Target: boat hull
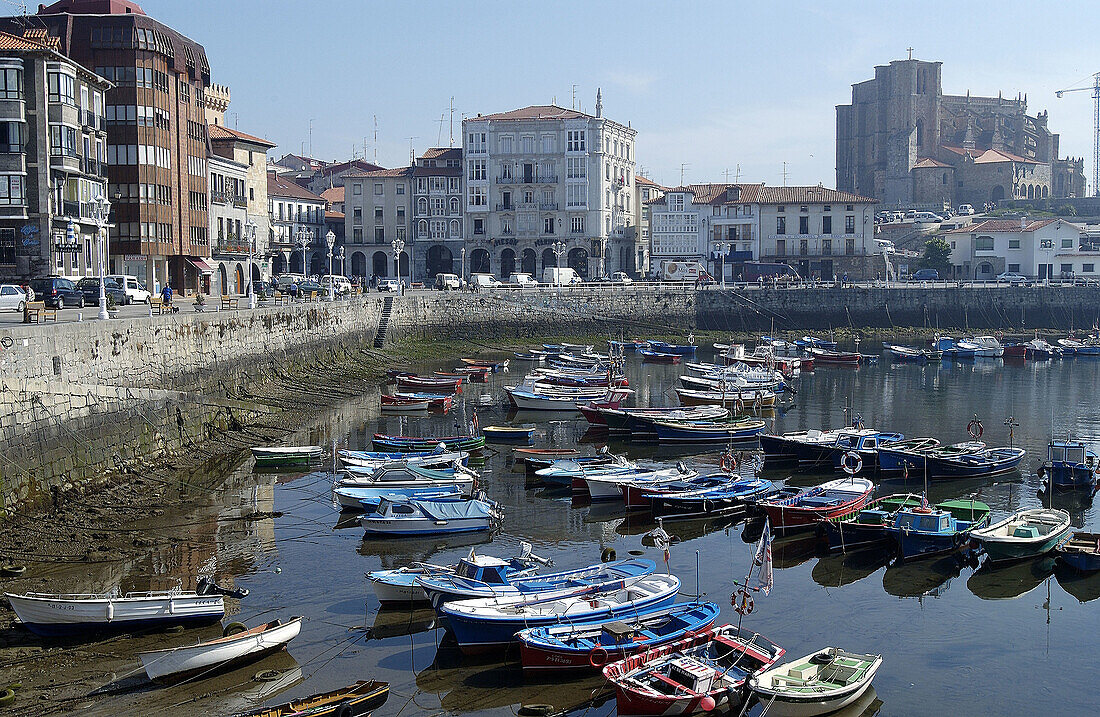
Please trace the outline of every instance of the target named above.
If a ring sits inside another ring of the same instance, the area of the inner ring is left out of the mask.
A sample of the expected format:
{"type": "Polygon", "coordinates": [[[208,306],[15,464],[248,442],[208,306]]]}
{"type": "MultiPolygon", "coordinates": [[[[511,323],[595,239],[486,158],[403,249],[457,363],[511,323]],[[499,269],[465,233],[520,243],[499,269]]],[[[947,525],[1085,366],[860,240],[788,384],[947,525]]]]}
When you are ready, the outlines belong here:
{"type": "Polygon", "coordinates": [[[59,599],[7,594],[10,604],[25,627],[40,636],[67,636],[93,631],[120,631],[169,625],[199,626],[218,622],[224,615],[224,598],[219,595],[194,595],[160,596],[149,598],[101,598],[85,600],[59,599]]]}
{"type": "Polygon", "coordinates": [[[198,674],[210,674],[215,670],[220,671],[257,660],[270,653],[283,648],[300,633],[302,618],[297,617],[289,621],[253,634],[248,633],[192,646],[138,653],[150,680],[167,682],[198,674]]]}
{"type": "Polygon", "coordinates": [[[488,531],[493,527],[491,517],[458,518],[441,521],[429,518],[409,518],[393,519],[364,516],[361,521],[366,537],[404,537],[488,531]]]}
{"type": "Polygon", "coordinates": [[[798,697],[774,693],[763,689],[757,689],[758,699],[768,705],[768,714],[777,717],[814,717],[835,712],[858,701],[871,686],[873,678],[878,666],[876,665],[865,680],[854,685],[849,689],[822,699],[814,699],[810,697],[798,697]]]}

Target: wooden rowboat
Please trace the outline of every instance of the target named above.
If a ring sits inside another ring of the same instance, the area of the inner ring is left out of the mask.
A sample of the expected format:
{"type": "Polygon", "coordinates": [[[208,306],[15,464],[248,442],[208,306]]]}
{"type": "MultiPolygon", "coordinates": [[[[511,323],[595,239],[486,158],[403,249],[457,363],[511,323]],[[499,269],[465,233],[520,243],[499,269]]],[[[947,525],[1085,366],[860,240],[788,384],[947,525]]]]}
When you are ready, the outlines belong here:
{"type": "Polygon", "coordinates": [[[527,443],[531,441],[536,430],[534,426],[521,426],[517,427],[509,426],[487,426],[482,428],[482,433],[489,442],[499,443],[504,442],[510,442],[527,443]]]}
{"type": "Polygon", "coordinates": [[[359,681],[347,687],[332,691],[318,694],[271,707],[238,714],[233,717],[299,717],[307,715],[311,717],[360,717],[368,714],[385,703],[389,694],[389,683],[379,681],[359,681]]]}
{"type": "Polygon", "coordinates": [[[322,446],[282,446],[278,447],[253,447],[251,450],[257,466],[277,466],[306,465],[312,462],[319,460],[323,452],[322,446]]]}
{"type": "Polygon", "coordinates": [[[303,617],[295,617],[286,622],[275,620],[241,632],[194,645],[142,652],[138,654],[150,679],[157,681],[168,681],[192,675],[204,675],[256,660],[273,651],[284,648],[300,631],[303,617]]]}

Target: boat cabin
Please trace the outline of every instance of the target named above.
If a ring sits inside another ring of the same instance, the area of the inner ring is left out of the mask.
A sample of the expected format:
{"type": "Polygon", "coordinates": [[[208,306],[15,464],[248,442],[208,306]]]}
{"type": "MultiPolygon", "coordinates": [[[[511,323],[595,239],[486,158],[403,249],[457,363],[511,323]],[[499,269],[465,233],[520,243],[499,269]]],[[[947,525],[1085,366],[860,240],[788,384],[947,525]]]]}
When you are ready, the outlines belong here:
{"type": "Polygon", "coordinates": [[[1096,467],[1097,455],[1086,449],[1084,443],[1076,441],[1051,441],[1048,447],[1048,460],[1053,464],[1085,465],[1090,468],[1096,467]]]}
{"type": "Polygon", "coordinates": [[[919,512],[912,510],[906,510],[898,513],[895,519],[894,527],[901,530],[906,531],[925,533],[944,533],[951,532],[951,523],[952,517],[948,512],[940,510],[932,510],[928,512],[919,512]]]}
{"type": "Polygon", "coordinates": [[[706,694],[711,690],[716,676],[716,670],[712,667],[705,664],[691,657],[684,656],[673,660],[669,666],[669,678],[674,682],[698,694],[706,694]]]}
{"type": "Polygon", "coordinates": [[[836,438],[835,447],[845,451],[851,450],[873,452],[881,445],[885,445],[902,439],[903,435],[895,433],[883,433],[870,429],[845,430],[836,438]]]}
{"type": "Polygon", "coordinates": [[[502,585],[508,583],[507,576],[511,569],[510,563],[495,557],[475,555],[463,559],[459,562],[454,576],[491,585],[502,585]]]}

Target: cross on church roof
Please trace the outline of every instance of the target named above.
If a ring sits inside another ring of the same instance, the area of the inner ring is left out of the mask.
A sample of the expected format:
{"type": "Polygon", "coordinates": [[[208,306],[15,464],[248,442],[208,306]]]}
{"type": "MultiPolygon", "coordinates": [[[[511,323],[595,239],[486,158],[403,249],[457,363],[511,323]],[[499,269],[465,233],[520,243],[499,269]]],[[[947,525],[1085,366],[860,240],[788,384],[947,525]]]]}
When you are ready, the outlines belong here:
{"type": "Polygon", "coordinates": [[[914,49],[914,48],[910,46],[910,47],[907,48],[908,54],[908,60],[912,60],[913,58],[912,54],[914,49]]]}

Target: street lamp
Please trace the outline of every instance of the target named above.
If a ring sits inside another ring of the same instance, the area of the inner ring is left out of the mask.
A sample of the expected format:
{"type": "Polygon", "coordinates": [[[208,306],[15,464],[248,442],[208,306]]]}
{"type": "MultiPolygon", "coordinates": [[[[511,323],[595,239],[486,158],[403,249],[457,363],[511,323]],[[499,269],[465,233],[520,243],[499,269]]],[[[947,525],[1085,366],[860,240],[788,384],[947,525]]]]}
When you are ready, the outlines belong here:
{"type": "Polygon", "coordinates": [[[328,252],[328,272],[329,276],[328,297],[329,301],[334,301],[334,279],[332,272],[333,247],[335,240],[335,235],[333,231],[329,230],[326,235],[326,240],[328,252]]]}
{"type": "Polygon", "coordinates": [[[256,300],[253,282],[253,258],[258,227],[254,221],[248,221],[245,226],[245,231],[247,232],[249,252],[248,273],[248,280],[247,284],[249,297],[249,309],[256,309],[256,300]]]}
{"type": "Polygon", "coordinates": [[[723,290],[725,286],[724,278],[725,274],[724,268],[726,255],[731,246],[727,243],[718,242],[719,260],[720,286],[723,290]]]}
{"type": "Polygon", "coordinates": [[[462,280],[465,282],[466,281],[465,266],[465,262],[466,248],[464,245],[460,250],[460,262],[462,280]]]}
{"type": "Polygon", "coordinates": [[[340,270],[341,268],[340,276],[346,276],[345,269],[345,250],[344,246],[341,246],[337,249],[336,256],[340,263],[340,270]]]}
{"type": "Polygon", "coordinates": [[[110,318],[107,308],[107,298],[105,284],[106,261],[105,238],[106,230],[110,207],[110,202],[101,194],[93,199],[92,206],[93,220],[97,228],[98,266],[100,289],[98,319],[105,320],[110,318]]]}
{"type": "Polygon", "coordinates": [[[306,248],[313,241],[314,235],[313,231],[304,229],[300,227],[297,232],[297,239],[296,244],[301,248],[303,257],[302,268],[302,272],[303,276],[307,276],[306,248]]]}
{"type": "Polygon", "coordinates": [[[404,248],[405,244],[404,240],[400,239],[394,239],[391,244],[393,251],[395,270],[395,277],[400,283],[399,261],[399,257],[404,248]]]}

